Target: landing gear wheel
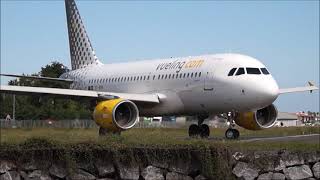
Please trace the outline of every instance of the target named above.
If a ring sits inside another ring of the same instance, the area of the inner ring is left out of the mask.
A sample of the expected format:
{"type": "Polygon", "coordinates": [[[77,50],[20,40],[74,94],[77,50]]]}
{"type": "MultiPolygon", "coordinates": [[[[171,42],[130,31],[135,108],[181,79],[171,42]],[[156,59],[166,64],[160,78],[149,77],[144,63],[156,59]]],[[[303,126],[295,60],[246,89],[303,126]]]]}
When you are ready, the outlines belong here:
{"type": "Polygon", "coordinates": [[[120,131],[108,131],[108,129],[100,127],[99,130],[99,136],[102,137],[108,135],[108,134],[113,135],[119,135],[120,137],[121,133],[120,131]]]}
{"type": "Polygon", "coordinates": [[[225,137],[228,139],[238,139],[240,134],[238,130],[236,129],[230,129],[232,128],[228,129],[227,130],[225,133],[225,137]]]}
{"type": "Polygon", "coordinates": [[[202,124],[199,129],[200,130],[200,134],[201,138],[208,138],[210,134],[210,130],[208,125],[206,124],[202,124]]]}
{"type": "Polygon", "coordinates": [[[236,129],[234,129],[235,133],[235,139],[238,139],[240,135],[240,132],[236,129]]]}
{"type": "Polygon", "coordinates": [[[106,136],[108,132],[106,128],[100,127],[99,130],[99,136],[106,136]]]}
{"type": "Polygon", "coordinates": [[[189,126],[189,132],[188,130],[189,134],[189,137],[196,137],[199,133],[199,126],[195,124],[193,124],[189,126]]]}

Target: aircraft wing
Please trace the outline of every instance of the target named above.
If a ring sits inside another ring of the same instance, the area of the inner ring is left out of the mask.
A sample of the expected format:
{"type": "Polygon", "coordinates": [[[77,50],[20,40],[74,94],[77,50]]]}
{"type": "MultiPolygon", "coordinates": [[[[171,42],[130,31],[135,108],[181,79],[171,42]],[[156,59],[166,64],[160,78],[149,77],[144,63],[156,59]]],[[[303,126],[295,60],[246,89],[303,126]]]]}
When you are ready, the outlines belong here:
{"type": "Polygon", "coordinates": [[[0,85],[0,92],[2,93],[15,94],[31,95],[32,94],[49,95],[61,97],[83,97],[95,99],[100,99],[98,98],[107,99],[121,98],[136,101],[145,102],[156,103],[160,103],[159,98],[157,94],[144,94],[124,93],[102,92],[95,91],[81,90],[66,89],[58,88],[48,88],[40,87],[18,86],[14,86],[0,85]]]}
{"type": "Polygon", "coordinates": [[[56,81],[61,82],[72,83],[73,81],[72,79],[68,79],[56,78],[47,77],[37,76],[28,76],[24,75],[10,74],[0,74],[0,76],[15,77],[19,78],[23,78],[36,79],[41,80],[56,81]]]}
{"type": "Polygon", "coordinates": [[[289,93],[298,92],[308,91],[312,92],[314,90],[318,90],[318,86],[317,88],[312,82],[308,82],[309,86],[300,87],[290,88],[283,89],[279,89],[279,94],[289,93]]]}

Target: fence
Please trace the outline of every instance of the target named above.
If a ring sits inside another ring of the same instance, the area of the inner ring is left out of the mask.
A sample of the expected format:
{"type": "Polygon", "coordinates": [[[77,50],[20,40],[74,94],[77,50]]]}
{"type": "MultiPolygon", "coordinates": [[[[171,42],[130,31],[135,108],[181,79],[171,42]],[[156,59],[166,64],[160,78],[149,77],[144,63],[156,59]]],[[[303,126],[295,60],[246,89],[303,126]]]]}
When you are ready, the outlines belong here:
{"type": "Polygon", "coordinates": [[[13,121],[13,120],[10,121],[1,119],[0,122],[0,127],[3,128],[95,128],[99,127],[95,124],[95,122],[91,120],[61,120],[57,121],[53,120],[17,120],[13,121]]]}
{"type": "MultiPolygon", "coordinates": [[[[93,120],[14,120],[16,121],[10,120],[0,119],[0,127],[3,128],[99,128],[93,120]]],[[[177,123],[174,121],[151,122],[145,121],[140,121],[133,127],[136,128],[152,128],[156,127],[167,128],[187,128],[190,124],[194,123],[198,123],[197,122],[193,121],[187,121],[184,123],[177,123]]]]}

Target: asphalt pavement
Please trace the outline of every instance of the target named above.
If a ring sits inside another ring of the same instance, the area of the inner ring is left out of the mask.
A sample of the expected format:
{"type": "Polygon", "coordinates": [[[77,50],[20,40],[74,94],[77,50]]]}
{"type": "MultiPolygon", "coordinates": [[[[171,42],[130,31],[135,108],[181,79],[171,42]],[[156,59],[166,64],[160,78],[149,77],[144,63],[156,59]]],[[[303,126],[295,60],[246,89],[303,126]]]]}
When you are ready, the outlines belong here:
{"type": "Polygon", "coordinates": [[[298,141],[305,142],[316,143],[320,143],[320,134],[309,134],[307,135],[298,135],[290,136],[272,137],[266,137],[252,138],[248,138],[240,140],[240,141],[247,142],[255,142],[259,141],[270,142],[281,142],[298,141]]]}

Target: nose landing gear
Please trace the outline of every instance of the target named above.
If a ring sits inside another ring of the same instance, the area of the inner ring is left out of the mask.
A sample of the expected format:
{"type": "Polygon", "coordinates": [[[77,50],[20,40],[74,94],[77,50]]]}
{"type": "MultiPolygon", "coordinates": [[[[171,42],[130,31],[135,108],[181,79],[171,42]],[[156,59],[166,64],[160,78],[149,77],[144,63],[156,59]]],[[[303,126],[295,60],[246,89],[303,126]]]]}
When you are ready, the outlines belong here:
{"type": "Polygon", "coordinates": [[[235,123],[234,119],[235,117],[235,113],[233,112],[229,112],[228,115],[227,120],[229,124],[229,128],[227,129],[225,133],[225,137],[228,139],[238,139],[240,135],[240,133],[237,129],[233,128],[235,127],[235,123]]]}
{"type": "Polygon", "coordinates": [[[225,137],[228,139],[238,139],[240,134],[238,130],[236,129],[229,128],[225,133],[225,137]]]}
{"type": "Polygon", "coordinates": [[[202,138],[208,138],[210,134],[210,130],[208,125],[206,124],[202,124],[205,119],[208,118],[208,115],[202,115],[198,116],[198,124],[191,124],[189,127],[189,137],[195,137],[200,136],[202,138]]]}

